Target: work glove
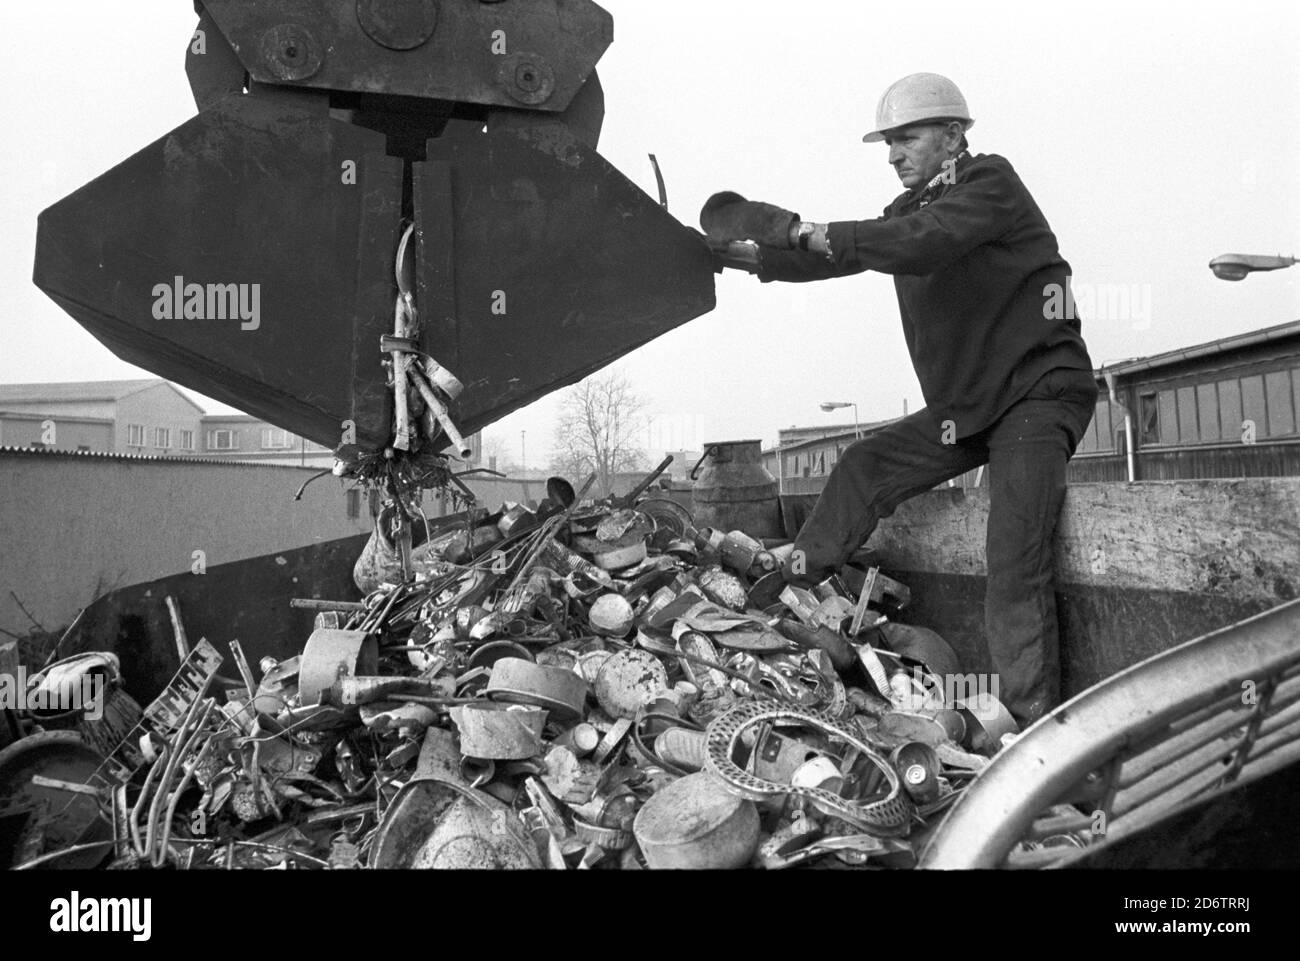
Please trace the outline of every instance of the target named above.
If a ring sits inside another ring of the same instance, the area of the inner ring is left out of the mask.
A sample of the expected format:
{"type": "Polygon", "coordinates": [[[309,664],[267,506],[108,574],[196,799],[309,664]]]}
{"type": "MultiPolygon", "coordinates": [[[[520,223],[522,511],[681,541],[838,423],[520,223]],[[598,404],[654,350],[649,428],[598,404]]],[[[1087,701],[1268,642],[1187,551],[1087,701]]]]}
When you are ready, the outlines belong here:
{"type": "Polygon", "coordinates": [[[758,245],[751,242],[733,241],[722,247],[712,247],[715,269],[715,273],[721,273],[724,268],[730,268],[744,271],[751,274],[759,273],[761,269],[761,263],[758,245]]]}
{"type": "Polygon", "coordinates": [[[733,241],[750,240],[762,245],[782,249],[791,249],[790,228],[800,220],[798,214],[770,204],[748,201],[737,193],[726,191],[712,195],[701,210],[700,223],[711,244],[721,247],[733,241]]]}

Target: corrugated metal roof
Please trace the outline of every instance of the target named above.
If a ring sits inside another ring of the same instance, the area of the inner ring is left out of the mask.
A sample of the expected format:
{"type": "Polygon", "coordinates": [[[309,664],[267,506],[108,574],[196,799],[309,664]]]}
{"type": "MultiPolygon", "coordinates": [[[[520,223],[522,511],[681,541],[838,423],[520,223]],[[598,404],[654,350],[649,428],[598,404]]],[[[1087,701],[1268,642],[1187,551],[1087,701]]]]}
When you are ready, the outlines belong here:
{"type": "Polygon", "coordinates": [[[6,417],[16,419],[35,420],[54,419],[61,423],[87,423],[99,425],[113,425],[117,421],[113,418],[97,417],[81,415],[72,415],[60,413],[25,411],[11,411],[0,408],[0,417],[6,417]]]}
{"type": "Polygon", "coordinates": [[[893,423],[899,418],[895,417],[874,421],[865,421],[856,425],[852,422],[840,424],[818,425],[793,425],[779,430],[778,435],[792,431],[805,432],[817,432],[819,437],[805,437],[798,441],[787,441],[787,446],[804,442],[808,440],[853,434],[857,429],[865,433],[893,423]]]}
{"type": "Polygon", "coordinates": [[[1120,376],[1163,366],[1167,366],[1257,345],[1300,337],[1300,320],[1274,326],[1145,357],[1114,362],[1103,366],[1095,373],[1100,379],[1108,372],[1120,376]]]}
{"type": "MultiPolygon", "coordinates": [[[[851,426],[848,431],[840,434],[822,436],[791,442],[775,447],[764,448],[763,454],[773,454],[779,451],[783,453],[790,452],[797,452],[805,448],[822,446],[830,442],[837,443],[842,442],[846,444],[852,443],[859,438],[851,426]]],[[[878,421],[862,424],[859,428],[862,438],[901,419],[900,417],[888,420],[878,421]]]]}
{"type": "Polygon", "coordinates": [[[207,415],[203,407],[168,380],[160,378],[112,381],[89,381],[46,383],[0,384],[0,407],[5,403],[61,403],[107,401],[117,401],[136,393],[159,386],[165,386],[196,410],[202,416],[207,415]]]}
{"type": "Polygon", "coordinates": [[[58,402],[116,400],[144,389],[169,382],[159,378],[152,379],[42,383],[0,384],[0,402],[21,402],[26,403],[50,401],[58,402]]]}
{"type": "Polygon", "coordinates": [[[310,465],[299,465],[255,463],[205,457],[142,455],[103,451],[84,451],[26,447],[0,446],[0,456],[53,457],[119,461],[198,465],[213,465],[227,467],[263,468],[271,467],[295,470],[319,471],[322,467],[310,465]]]}

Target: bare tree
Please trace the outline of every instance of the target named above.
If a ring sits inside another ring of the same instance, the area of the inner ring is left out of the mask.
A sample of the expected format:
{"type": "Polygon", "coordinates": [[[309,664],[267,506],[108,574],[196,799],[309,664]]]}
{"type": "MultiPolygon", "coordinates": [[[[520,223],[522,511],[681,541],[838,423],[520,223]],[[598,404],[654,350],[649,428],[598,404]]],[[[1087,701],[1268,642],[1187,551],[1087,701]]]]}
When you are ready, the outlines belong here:
{"type": "Polygon", "coordinates": [[[594,471],[597,475],[595,495],[602,497],[611,495],[616,473],[635,470],[643,466],[644,454],[634,441],[642,428],[647,406],[621,373],[608,371],[582,381],[567,392],[562,401],[553,439],[551,469],[578,482],[594,471]]]}
{"type": "Polygon", "coordinates": [[[482,438],[482,461],[484,466],[506,473],[517,466],[509,440],[504,434],[484,434],[482,438]]]}

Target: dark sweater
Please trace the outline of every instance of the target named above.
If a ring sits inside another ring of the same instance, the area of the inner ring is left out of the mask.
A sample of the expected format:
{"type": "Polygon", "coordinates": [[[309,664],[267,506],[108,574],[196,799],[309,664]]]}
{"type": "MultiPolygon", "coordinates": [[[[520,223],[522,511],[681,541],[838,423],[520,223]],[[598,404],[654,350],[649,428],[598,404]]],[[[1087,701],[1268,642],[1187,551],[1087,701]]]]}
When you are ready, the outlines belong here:
{"type": "Polygon", "coordinates": [[[937,423],[953,420],[959,439],[988,428],[1047,371],[1059,367],[1093,370],[1077,318],[1050,319],[1067,311],[1046,309],[1054,288],[1058,305],[1071,271],[1044,216],[1008,161],[994,154],[959,158],[953,183],[911,190],[894,200],[878,220],[833,222],[827,230],[832,256],[763,248],[760,280],[801,282],[855,274],[869,269],[893,274],[907,344],[928,408],[937,423]]]}

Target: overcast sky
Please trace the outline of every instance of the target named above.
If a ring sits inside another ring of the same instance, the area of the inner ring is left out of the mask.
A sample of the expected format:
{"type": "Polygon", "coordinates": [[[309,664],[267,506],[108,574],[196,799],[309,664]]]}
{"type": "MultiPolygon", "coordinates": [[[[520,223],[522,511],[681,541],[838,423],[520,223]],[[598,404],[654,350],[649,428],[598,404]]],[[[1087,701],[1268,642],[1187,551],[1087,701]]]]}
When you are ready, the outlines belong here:
{"type": "MultiPolygon", "coordinates": [[[[708,194],[726,188],[797,210],[808,220],[874,218],[900,190],[882,145],[861,143],[882,89],[903,74],[927,70],[948,75],[963,89],[977,122],[970,135],[972,150],[1007,156],[1039,203],[1074,269],[1075,287],[1134,293],[1123,317],[1081,300],[1084,335],[1096,363],[1149,354],[1300,318],[1300,266],[1231,283],[1216,280],[1205,264],[1227,251],[1293,255],[1300,246],[1300,10],[1295,2],[1090,2],[1077,8],[1026,2],[927,2],[909,8],[854,0],[604,0],[615,21],[615,42],[598,67],[607,98],[600,152],[647,192],[656,191],[646,153],[655,152],[666,176],[671,212],[692,227],[708,194]]],[[[184,47],[196,21],[189,0],[48,0],[0,7],[0,163],[0,383],[148,376],[112,355],[31,284],[36,216],[48,206],[191,117],[195,111],[183,69],[184,47]]],[[[655,411],[652,445],[697,447],[705,441],[756,437],[773,442],[780,427],[845,420],[817,409],[823,400],[856,401],[865,422],[890,417],[922,403],[902,337],[891,278],[874,273],[811,285],[766,285],[731,271],[717,280],[718,308],[618,362],[655,411]]],[[[552,396],[488,429],[517,444],[526,429],[529,464],[542,460],[556,405],[552,396]]]]}

